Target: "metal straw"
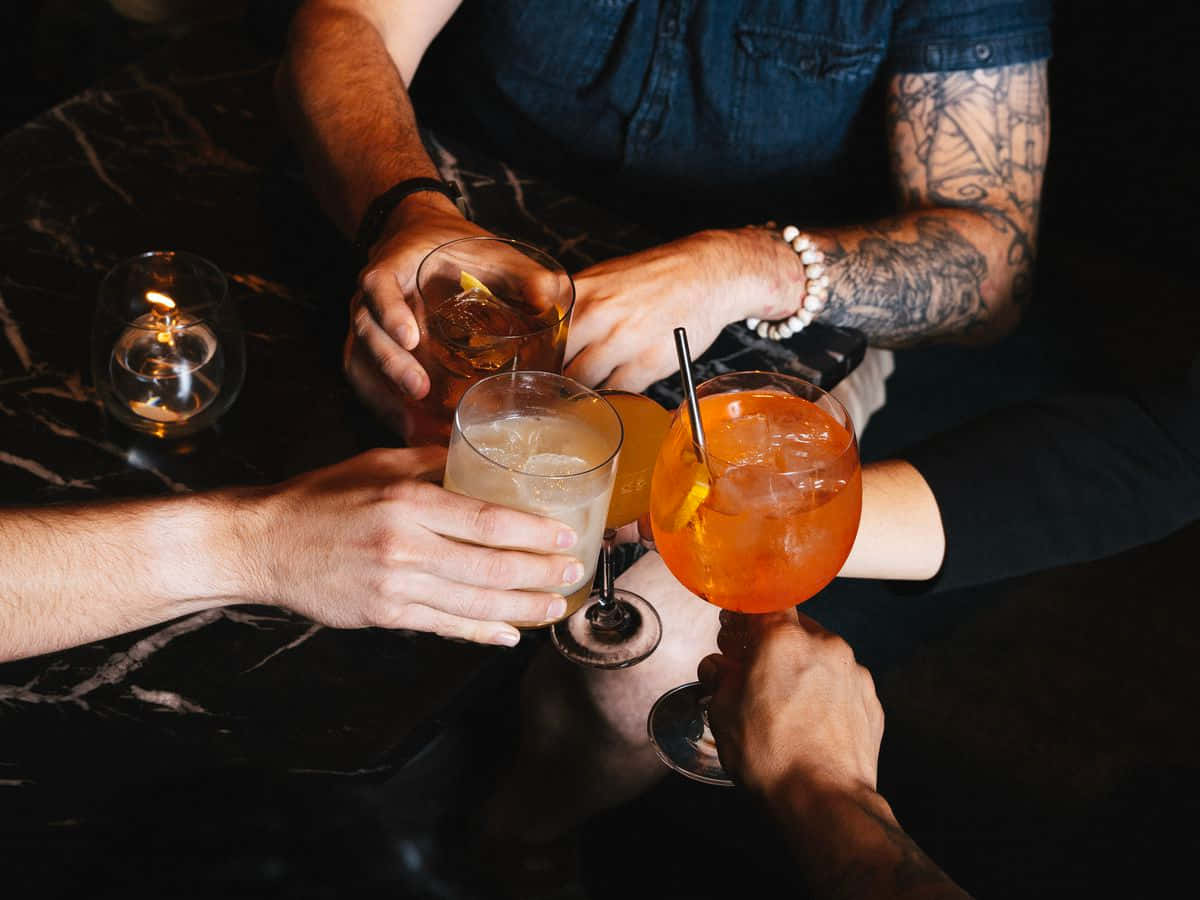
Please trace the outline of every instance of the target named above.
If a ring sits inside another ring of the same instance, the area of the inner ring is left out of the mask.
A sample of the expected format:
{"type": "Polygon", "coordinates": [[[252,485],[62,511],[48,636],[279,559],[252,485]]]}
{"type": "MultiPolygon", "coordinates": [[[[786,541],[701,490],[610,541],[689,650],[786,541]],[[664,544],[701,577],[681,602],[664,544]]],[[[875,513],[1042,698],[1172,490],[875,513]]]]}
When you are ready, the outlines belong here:
{"type": "Polygon", "coordinates": [[[674,331],[680,374],[688,407],[689,419],[698,460],[707,467],[707,454],[706,443],[699,411],[691,364],[691,359],[685,327],[676,327],[674,331]]]}

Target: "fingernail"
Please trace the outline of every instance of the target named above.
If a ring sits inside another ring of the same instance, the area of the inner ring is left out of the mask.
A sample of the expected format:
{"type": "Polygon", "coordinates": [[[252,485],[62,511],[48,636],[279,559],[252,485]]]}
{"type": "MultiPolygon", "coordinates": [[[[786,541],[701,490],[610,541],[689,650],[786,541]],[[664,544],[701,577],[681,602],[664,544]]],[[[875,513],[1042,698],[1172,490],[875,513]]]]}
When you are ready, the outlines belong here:
{"type": "Polygon", "coordinates": [[[556,619],[561,617],[565,614],[567,606],[565,599],[560,598],[552,601],[547,608],[547,619],[556,619]]]}
{"type": "Polygon", "coordinates": [[[410,371],[405,373],[402,379],[405,388],[410,394],[415,395],[420,388],[422,383],[420,375],[414,371],[410,371]]]}
{"type": "Polygon", "coordinates": [[[520,639],[520,634],[516,631],[504,631],[496,634],[492,637],[492,643],[503,646],[512,647],[516,645],[520,639]]]}
{"type": "Polygon", "coordinates": [[[564,585],[571,585],[581,580],[584,576],[584,568],[582,564],[578,562],[573,562],[564,569],[562,576],[564,585]]]}
{"type": "Polygon", "coordinates": [[[566,529],[559,532],[556,538],[556,545],[560,548],[568,548],[573,546],[577,542],[577,537],[574,531],[566,529]]]}

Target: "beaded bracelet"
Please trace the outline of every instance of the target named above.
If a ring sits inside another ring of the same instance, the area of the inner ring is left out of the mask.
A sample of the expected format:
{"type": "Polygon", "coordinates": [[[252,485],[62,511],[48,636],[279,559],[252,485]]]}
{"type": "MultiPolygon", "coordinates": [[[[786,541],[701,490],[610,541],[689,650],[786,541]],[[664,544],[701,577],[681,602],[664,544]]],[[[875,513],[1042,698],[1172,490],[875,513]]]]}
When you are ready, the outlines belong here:
{"type": "Polygon", "coordinates": [[[801,233],[796,226],[789,225],[780,230],[781,237],[799,256],[805,268],[805,290],[800,309],[794,314],[786,319],[770,321],[752,317],[745,319],[746,327],[756,332],[759,337],[777,340],[785,339],[797,334],[809,325],[826,304],[830,280],[824,269],[824,254],[816,245],[811,236],[801,233]]]}

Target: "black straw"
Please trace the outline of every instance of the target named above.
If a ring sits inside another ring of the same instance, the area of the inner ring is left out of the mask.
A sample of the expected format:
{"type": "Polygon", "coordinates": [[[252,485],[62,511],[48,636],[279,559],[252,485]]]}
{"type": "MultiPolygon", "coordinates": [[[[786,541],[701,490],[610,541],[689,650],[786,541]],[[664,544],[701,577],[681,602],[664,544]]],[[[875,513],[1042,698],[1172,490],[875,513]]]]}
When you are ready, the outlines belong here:
{"type": "Polygon", "coordinates": [[[707,465],[707,456],[706,443],[699,411],[691,364],[691,359],[685,327],[676,327],[674,333],[681,379],[688,407],[689,417],[694,443],[698,458],[702,464],[707,465]]]}

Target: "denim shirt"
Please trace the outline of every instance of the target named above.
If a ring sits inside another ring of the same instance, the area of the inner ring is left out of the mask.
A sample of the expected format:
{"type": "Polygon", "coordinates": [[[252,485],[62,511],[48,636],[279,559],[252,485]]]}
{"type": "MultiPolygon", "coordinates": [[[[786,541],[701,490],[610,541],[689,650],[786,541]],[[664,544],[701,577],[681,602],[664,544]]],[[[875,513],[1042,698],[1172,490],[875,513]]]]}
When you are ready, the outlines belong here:
{"type": "Polygon", "coordinates": [[[803,214],[814,225],[883,212],[890,199],[882,90],[889,74],[978,69],[1031,61],[1050,55],[1050,0],[1002,3],[985,0],[839,0],[829,3],[795,0],[467,0],[429,53],[439,86],[440,123],[455,122],[506,160],[563,178],[577,188],[585,180],[610,197],[618,191],[635,202],[670,203],[674,212],[707,210],[708,225],[754,214],[773,217],[803,214]]]}

